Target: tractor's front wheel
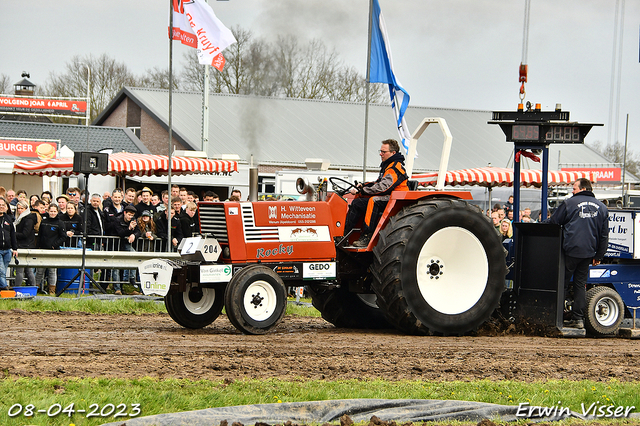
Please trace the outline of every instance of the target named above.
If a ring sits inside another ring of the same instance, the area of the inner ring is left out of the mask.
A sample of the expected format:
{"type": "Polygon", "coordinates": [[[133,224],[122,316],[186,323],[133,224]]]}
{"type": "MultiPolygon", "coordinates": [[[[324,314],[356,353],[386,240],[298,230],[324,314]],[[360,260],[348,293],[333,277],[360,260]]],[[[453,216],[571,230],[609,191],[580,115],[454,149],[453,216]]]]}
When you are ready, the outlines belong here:
{"type": "Polygon", "coordinates": [[[215,321],[222,311],[224,304],[224,293],[222,289],[193,287],[189,283],[185,292],[167,294],[164,299],[167,311],[173,320],[177,323],[187,328],[197,329],[205,327],[215,321]]]}
{"type": "Polygon", "coordinates": [[[497,306],[505,286],[506,262],[500,239],[489,220],[476,207],[459,200],[428,200],[406,207],[400,211],[380,233],[380,238],[374,250],[374,290],[378,296],[378,303],[388,320],[398,328],[410,334],[463,334],[476,328],[488,319],[497,306]]]}
{"type": "Polygon", "coordinates": [[[230,281],[225,292],[225,304],[227,316],[232,324],[239,330],[247,334],[264,334],[276,327],[284,316],[286,310],[287,298],[286,288],[279,276],[268,267],[260,265],[252,265],[242,268],[230,281]]]}

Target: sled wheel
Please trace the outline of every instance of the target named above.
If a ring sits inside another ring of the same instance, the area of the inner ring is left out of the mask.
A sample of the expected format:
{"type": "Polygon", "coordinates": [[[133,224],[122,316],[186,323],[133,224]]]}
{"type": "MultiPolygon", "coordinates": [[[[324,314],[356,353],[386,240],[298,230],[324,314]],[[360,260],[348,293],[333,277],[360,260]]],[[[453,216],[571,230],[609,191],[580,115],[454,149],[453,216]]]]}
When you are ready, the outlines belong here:
{"type": "Polygon", "coordinates": [[[224,294],[222,289],[193,287],[189,283],[185,292],[167,294],[164,299],[167,311],[173,320],[184,327],[188,328],[197,329],[205,327],[215,321],[222,311],[224,303],[224,294]]]}
{"type": "Polygon", "coordinates": [[[392,328],[392,326],[385,318],[383,313],[377,305],[377,298],[375,294],[358,294],[350,292],[343,286],[331,289],[308,286],[307,289],[312,299],[312,304],[321,314],[323,319],[339,328],[372,329],[392,328]]]}
{"type": "Polygon", "coordinates": [[[585,329],[591,334],[597,336],[602,336],[616,334],[624,317],[624,304],[618,293],[613,289],[603,286],[596,286],[589,290],[586,295],[585,329]]]}
{"type": "Polygon", "coordinates": [[[269,268],[261,265],[251,265],[240,270],[230,281],[225,292],[225,305],[228,318],[237,329],[247,334],[264,334],[276,327],[284,316],[286,309],[287,298],[284,284],[278,275],[269,268]]]}
{"type": "Polygon", "coordinates": [[[399,212],[381,232],[379,241],[373,251],[374,290],[378,296],[378,303],[388,320],[398,328],[410,334],[462,334],[475,329],[488,319],[499,304],[500,297],[503,291],[506,268],[504,252],[498,235],[487,217],[477,208],[459,200],[426,200],[405,208],[399,212]]]}

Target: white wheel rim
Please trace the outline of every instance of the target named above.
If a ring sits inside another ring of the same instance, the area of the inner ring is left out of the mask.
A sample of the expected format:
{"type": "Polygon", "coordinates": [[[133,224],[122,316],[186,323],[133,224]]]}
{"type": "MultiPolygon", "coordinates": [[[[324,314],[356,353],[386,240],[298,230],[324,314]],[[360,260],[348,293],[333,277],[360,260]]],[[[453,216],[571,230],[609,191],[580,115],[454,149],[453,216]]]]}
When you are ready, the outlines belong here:
{"type": "Polygon", "coordinates": [[[277,304],[277,297],[276,292],[272,285],[262,280],[258,280],[249,285],[244,293],[243,302],[244,310],[251,319],[255,321],[263,321],[272,316],[275,311],[277,304]]]}
{"type": "Polygon", "coordinates": [[[475,235],[466,229],[459,227],[446,227],[436,232],[428,238],[419,253],[416,272],[418,287],[423,298],[432,308],[439,312],[452,315],[463,313],[475,306],[485,290],[489,274],[487,255],[482,244],[475,235]]]}
{"type": "Polygon", "coordinates": [[[614,325],[620,315],[618,305],[612,298],[608,297],[603,297],[602,299],[598,300],[595,309],[595,317],[599,324],[603,326],[609,326],[614,325]]]}
{"type": "Polygon", "coordinates": [[[183,302],[187,310],[191,313],[195,315],[202,315],[207,313],[213,306],[215,302],[216,294],[215,289],[209,288],[201,288],[202,296],[199,300],[195,301],[190,298],[189,295],[191,289],[191,285],[187,284],[187,290],[183,294],[183,302]]]}

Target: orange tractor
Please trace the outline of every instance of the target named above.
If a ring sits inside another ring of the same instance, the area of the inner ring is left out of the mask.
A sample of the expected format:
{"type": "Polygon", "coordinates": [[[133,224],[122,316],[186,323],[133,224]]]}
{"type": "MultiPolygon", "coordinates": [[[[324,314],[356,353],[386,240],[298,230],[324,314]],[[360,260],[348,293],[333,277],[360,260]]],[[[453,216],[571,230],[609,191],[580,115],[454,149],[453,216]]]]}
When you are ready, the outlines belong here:
{"type": "MultiPolygon", "coordinates": [[[[178,323],[187,328],[199,328],[212,324],[225,306],[228,319],[243,333],[261,334],[273,329],[284,317],[287,301],[287,287],[306,286],[314,305],[326,320],[338,327],[361,328],[395,328],[410,334],[462,334],[474,329],[486,321],[498,305],[505,286],[506,263],[502,244],[490,220],[476,207],[465,202],[472,197],[467,192],[445,191],[442,178],[434,191],[416,190],[393,192],[368,246],[361,249],[350,245],[359,238],[359,229],[343,236],[345,219],[352,196],[347,194],[351,183],[338,178],[330,178],[331,192],[322,184],[315,188],[314,201],[206,202],[199,203],[200,236],[184,240],[181,246],[182,261],[176,262],[159,259],[145,262],[140,268],[142,288],[145,294],[164,295],[168,313],[178,323]]],[[[417,140],[430,123],[439,123],[446,137],[440,169],[441,177],[445,174],[451,140],[445,121],[439,119],[425,119],[413,136],[408,158],[413,158],[417,140]]],[[[411,170],[413,161],[407,161],[407,172],[411,170]]],[[[300,185],[307,193],[310,186],[300,185]]]]}

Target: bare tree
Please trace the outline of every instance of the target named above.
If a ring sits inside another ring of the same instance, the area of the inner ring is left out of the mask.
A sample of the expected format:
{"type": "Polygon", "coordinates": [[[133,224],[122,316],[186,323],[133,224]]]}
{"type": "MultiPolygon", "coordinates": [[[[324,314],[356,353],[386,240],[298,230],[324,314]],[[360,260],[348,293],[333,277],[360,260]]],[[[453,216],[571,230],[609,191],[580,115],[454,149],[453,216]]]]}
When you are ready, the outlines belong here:
{"type": "Polygon", "coordinates": [[[637,176],[640,169],[640,159],[633,151],[627,150],[626,157],[626,164],[625,161],[625,148],[624,144],[618,141],[618,142],[609,143],[605,145],[600,140],[588,145],[610,161],[621,164],[625,164],[625,170],[628,172],[637,176]]]}
{"type": "MultiPolygon", "coordinates": [[[[169,69],[164,70],[156,66],[152,69],[147,69],[146,74],[139,78],[135,86],[150,88],[156,88],[168,90],[169,88],[169,69]]],[[[175,73],[171,76],[174,91],[175,90],[180,90],[181,82],[180,76],[175,73]]]]}
{"type": "Polygon", "coordinates": [[[0,77],[0,93],[5,94],[9,94],[13,85],[11,81],[9,76],[5,74],[1,74],[0,77]]]}
{"type": "MultiPolygon", "coordinates": [[[[254,37],[252,32],[236,26],[231,29],[238,41],[224,51],[226,65],[223,72],[211,71],[211,92],[313,99],[327,99],[339,101],[357,101],[361,102],[365,100],[366,81],[354,68],[344,66],[334,49],[330,51],[321,40],[312,40],[303,46],[295,36],[281,36],[272,44],[263,39],[254,37]]],[[[185,65],[182,73],[183,87],[188,90],[203,91],[203,66],[198,63],[196,54],[185,54],[185,65]]],[[[383,99],[384,87],[378,84],[370,86],[370,102],[379,102],[383,99]]]]}
{"type": "MultiPolygon", "coordinates": [[[[269,44],[262,40],[255,40],[252,33],[239,27],[232,27],[231,30],[238,41],[225,50],[223,54],[226,60],[226,64],[222,73],[211,69],[210,78],[211,85],[210,92],[215,93],[249,94],[264,96],[271,96],[275,94],[272,72],[273,66],[273,61],[271,57],[269,44]]],[[[182,75],[187,90],[202,91],[203,85],[204,67],[198,63],[196,53],[185,54],[186,63],[182,75]]]]}
{"type": "Polygon", "coordinates": [[[184,61],[184,65],[180,74],[183,84],[181,85],[183,90],[202,92],[204,88],[203,83],[204,69],[203,65],[199,64],[197,54],[193,51],[188,53],[184,53],[183,57],[184,61]]]}
{"type": "Polygon", "coordinates": [[[91,55],[82,56],[76,55],[65,65],[65,72],[60,74],[51,73],[48,81],[45,86],[45,91],[49,96],[72,97],[86,97],[87,93],[88,66],[91,70],[90,99],[92,121],[100,113],[124,86],[135,86],[137,80],[124,63],[119,63],[114,59],[105,54],[103,54],[97,58],[91,55]]]}

